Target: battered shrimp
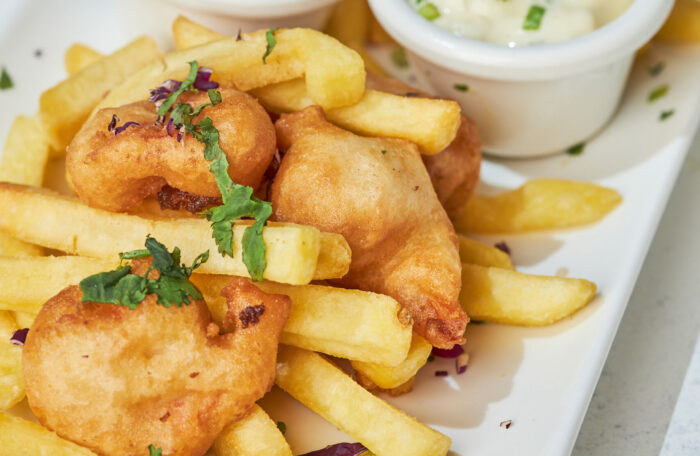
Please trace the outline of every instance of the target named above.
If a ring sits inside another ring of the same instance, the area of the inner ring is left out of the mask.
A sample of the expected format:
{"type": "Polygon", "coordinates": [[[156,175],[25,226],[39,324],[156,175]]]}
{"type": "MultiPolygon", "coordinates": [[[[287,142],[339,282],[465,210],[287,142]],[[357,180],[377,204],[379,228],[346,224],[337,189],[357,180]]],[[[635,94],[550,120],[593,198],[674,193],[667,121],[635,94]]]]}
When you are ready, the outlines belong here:
{"type": "MultiPolygon", "coordinates": [[[[203,153],[204,145],[190,134],[183,134],[179,142],[177,130],[155,123],[158,117],[154,103],[143,101],[120,107],[102,109],[85,124],[67,149],[66,162],[67,178],[77,196],[91,206],[112,211],[124,211],[139,205],[144,199],[155,195],[167,185],[183,192],[203,197],[219,197],[220,193],[203,153]]],[[[229,174],[236,183],[257,188],[275,153],[275,133],[273,124],[265,111],[253,97],[233,89],[221,89],[222,103],[204,109],[192,123],[198,123],[203,117],[210,117],[220,136],[220,145],[229,162],[229,174]]],[[[208,94],[187,92],[178,99],[195,107],[209,102],[208,94]]]]}
{"type": "Polygon", "coordinates": [[[226,425],[243,417],[254,403],[270,389],[274,381],[276,356],[279,337],[289,313],[290,301],[288,296],[265,294],[246,279],[235,279],[221,292],[229,304],[224,324],[232,333],[221,335],[204,302],[200,300],[181,307],[166,307],[156,304],[156,295],[149,295],[134,311],[122,306],[82,301],[82,294],[78,286],[68,287],[44,305],[32,327],[23,350],[23,368],[29,405],[41,423],[61,436],[103,455],[148,455],[149,444],[162,449],[162,455],[203,455],[226,425]]]}

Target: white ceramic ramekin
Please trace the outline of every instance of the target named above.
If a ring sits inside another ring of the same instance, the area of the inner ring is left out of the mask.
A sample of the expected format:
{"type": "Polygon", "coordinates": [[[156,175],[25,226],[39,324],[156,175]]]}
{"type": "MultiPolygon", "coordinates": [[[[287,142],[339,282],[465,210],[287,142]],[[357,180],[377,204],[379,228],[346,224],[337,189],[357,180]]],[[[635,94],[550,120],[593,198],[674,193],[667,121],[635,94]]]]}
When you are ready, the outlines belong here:
{"type": "Polygon", "coordinates": [[[224,17],[234,25],[244,31],[253,31],[266,28],[277,27],[305,27],[317,29],[323,29],[332,11],[333,7],[339,0],[167,0],[171,2],[187,8],[224,17]]]}
{"type": "Polygon", "coordinates": [[[673,4],[673,0],[637,0],[619,18],[589,34],[561,43],[533,45],[513,48],[460,37],[438,27],[417,14],[405,0],[369,0],[376,17],[389,34],[407,49],[420,76],[438,95],[455,99],[462,105],[464,112],[478,124],[486,153],[505,157],[532,157],[560,152],[590,137],[606,124],[613,114],[620,100],[635,52],[650,39],[663,24],[673,4]]]}

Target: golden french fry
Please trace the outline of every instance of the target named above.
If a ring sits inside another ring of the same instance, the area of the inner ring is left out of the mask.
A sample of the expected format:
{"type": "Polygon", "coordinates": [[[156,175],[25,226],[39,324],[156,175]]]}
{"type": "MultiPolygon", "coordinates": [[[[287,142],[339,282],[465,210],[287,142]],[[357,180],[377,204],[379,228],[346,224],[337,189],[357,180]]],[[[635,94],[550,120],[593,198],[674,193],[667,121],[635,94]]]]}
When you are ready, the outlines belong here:
{"type": "MultiPolygon", "coordinates": [[[[16,345],[11,344],[10,339],[14,333],[19,327],[9,313],[5,311],[0,311],[0,410],[5,410],[10,408],[21,401],[25,396],[21,359],[21,347],[16,345]]],[[[1,454],[4,448],[0,448],[1,454]]]]}
{"type": "Polygon", "coordinates": [[[261,407],[254,405],[252,411],[244,418],[227,426],[217,438],[211,448],[211,452],[216,456],[292,456],[291,449],[274,421],[269,417],[261,407]]]}
{"type": "Polygon", "coordinates": [[[94,108],[108,91],[127,79],[135,70],[157,58],[161,55],[154,41],[147,37],[141,37],[112,54],[103,58],[42,93],[39,102],[39,112],[52,148],[62,155],[67,146],[94,108]]]}
{"type": "MultiPolygon", "coordinates": [[[[36,317],[36,313],[24,312],[13,311],[9,313],[11,313],[15,320],[17,324],[21,328],[30,328],[32,325],[36,317]]],[[[0,303],[0,308],[7,307],[0,303]]]]}
{"type": "Polygon", "coordinates": [[[53,432],[33,422],[17,417],[0,413],[0,436],[2,436],[2,447],[0,447],[0,455],[24,456],[96,456],[93,452],[59,437],[53,432]]]}
{"type": "Polygon", "coordinates": [[[420,336],[414,333],[408,353],[404,360],[398,365],[392,366],[375,363],[370,363],[359,361],[351,361],[352,366],[358,374],[367,379],[382,389],[391,390],[405,384],[413,378],[421,367],[425,365],[432,349],[432,345],[420,336]]]}
{"type": "Polygon", "coordinates": [[[82,279],[90,275],[114,269],[119,263],[118,256],[111,259],[100,259],[71,256],[52,257],[0,258],[0,309],[5,309],[34,314],[38,313],[44,303],[67,286],[78,284],[82,279]]]}
{"type": "MultiPolygon", "coordinates": [[[[198,271],[202,273],[225,274],[250,277],[242,259],[240,246],[243,234],[250,221],[237,221],[234,230],[234,257],[225,257],[220,254],[211,236],[211,228],[208,220],[196,218],[152,220],[121,213],[113,213],[89,207],[74,198],[60,195],[46,189],[0,183],[0,229],[21,240],[69,253],[96,258],[117,259],[118,253],[142,248],[146,238],[150,234],[170,248],[180,247],[184,263],[190,263],[201,253],[209,250],[210,258],[198,271]]],[[[321,232],[310,226],[282,223],[270,223],[263,229],[263,239],[266,246],[267,267],[263,275],[265,279],[284,283],[305,284],[314,279],[319,280],[331,278],[318,273],[334,271],[345,274],[349,268],[350,252],[348,244],[341,235],[321,232]],[[319,251],[330,246],[335,251],[344,251],[345,255],[332,257],[319,251]],[[319,265],[319,260],[347,262],[342,265],[319,265]]]]}
{"type": "Polygon", "coordinates": [[[459,251],[461,262],[464,263],[486,266],[491,266],[506,269],[514,269],[512,262],[509,255],[499,249],[474,240],[458,234],[459,242],[459,251]]]}
{"type": "Polygon", "coordinates": [[[69,47],[64,56],[64,65],[67,73],[70,75],[77,73],[101,59],[104,56],[99,52],[87,46],[80,43],[75,43],[69,47]]]}
{"type": "Polygon", "coordinates": [[[378,456],[437,456],[446,455],[452,442],[449,438],[414,419],[364,389],[338,368],[318,354],[289,346],[280,345],[279,351],[276,384],[302,403],[357,440],[378,456]]]}
{"type": "Polygon", "coordinates": [[[676,41],[695,42],[700,41],[700,2],[693,0],[677,0],[671,13],[666,22],[656,36],[658,38],[665,41],[676,41]]]}
{"type": "Polygon", "coordinates": [[[148,98],[149,90],[168,79],[184,80],[189,69],[188,62],[196,60],[200,64],[214,69],[212,80],[232,83],[237,89],[245,91],[271,84],[286,81],[304,76],[307,90],[314,102],[326,108],[345,106],[358,102],[364,92],[365,72],[363,61],[357,53],[331,37],[310,29],[278,29],[274,34],[276,44],[263,63],[263,57],[267,48],[266,30],[242,34],[241,39],[230,37],[187,49],[176,51],[134,73],[122,84],[110,92],[96,108],[118,106],[148,98]]]}
{"type": "MultiPolygon", "coordinates": [[[[367,90],[359,102],[351,106],[325,110],[328,121],[361,135],[394,137],[406,139],[416,143],[424,154],[430,155],[442,151],[454,140],[461,121],[459,105],[455,101],[447,100],[399,96],[374,90],[367,90]]],[[[315,103],[307,94],[303,80],[296,80],[259,88],[251,92],[267,109],[279,113],[297,111],[315,103]]]]}
{"type": "Polygon", "coordinates": [[[596,284],[583,279],[530,275],[511,270],[467,264],[462,264],[462,289],[460,300],[463,308],[471,318],[477,320],[515,325],[532,326],[548,325],[574,313],[592,300],[596,292],[596,284]]]}
{"type": "Polygon", "coordinates": [[[571,227],[592,223],[602,218],[622,201],[622,197],[617,191],[591,183],[556,179],[533,179],[517,189],[505,192],[495,196],[484,196],[474,195],[468,201],[460,219],[453,221],[457,231],[479,233],[515,233],[571,227]]]}
{"type": "Polygon", "coordinates": [[[180,14],[174,21],[172,25],[172,31],[176,49],[179,50],[186,49],[202,45],[214,41],[226,38],[226,35],[221,34],[199,24],[180,14]]]}

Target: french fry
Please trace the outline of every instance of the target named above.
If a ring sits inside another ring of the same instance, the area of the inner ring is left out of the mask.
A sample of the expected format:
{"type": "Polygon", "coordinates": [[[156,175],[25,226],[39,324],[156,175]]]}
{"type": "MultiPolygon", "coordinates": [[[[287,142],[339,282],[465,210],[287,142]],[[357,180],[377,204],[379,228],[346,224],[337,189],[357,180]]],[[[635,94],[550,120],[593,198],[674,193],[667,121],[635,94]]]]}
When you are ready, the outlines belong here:
{"type": "Polygon", "coordinates": [[[25,395],[21,359],[21,347],[16,345],[11,344],[10,339],[14,333],[19,327],[8,312],[0,312],[0,410],[5,410],[12,407],[23,399],[25,395]]]}
{"type": "Polygon", "coordinates": [[[596,284],[583,279],[530,275],[511,270],[467,264],[462,264],[462,289],[460,300],[463,308],[472,319],[505,324],[529,326],[541,326],[554,323],[572,314],[583,307],[592,300],[596,292],[596,284]]]}
{"type": "Polygon", "coordinates": [[[479,233],[514,233],[572,227],[595,222],[611,211],[623,200],[617,191],[591,183],[556,179],[533,179],[517,189],[505,192],[495,196],[484,196],[474,195],[468,201],[460,219],[453,221],[457,231],[479,233]]]}
{"type": "Polygon", "coordinates": [[[64,65],[66,72],[70,75],[77,73],[101,59],[104,56],[99,52],[87,46],[80,43],[75,43],[68,48],[64,55],[64,65]]]}
{"type": "MultiPolygon", "coordinates": [[[[401,310],[397,302],[388,296],[357,290],[343,289],[318,285],[301,285],[293,286],[270,282],[259,282],[255,285],[267,293],[283,294],[289,296],[292,302],[291,311],[280,339],[282,343],[348,359],[392,365],[398,365],[406,358],[411,342],[411,319],[401,310]]],[[[194,274],[191,280],[202,292],[215,321],[222,322],[227,309],[226,301],[220,294],[221,289],[230,282],[231,277],[194,274]]]]}
{"type": "Polygon", "coordinates": [[[2,447],[0,447],[0,454],[16,456],[96,456],[93,452],[61,438],[51,431],[33,422],[17,417],[0,413],[0,436],[2,436],[2,447]]]}
{"type": "Polygon", "coordinates": [[[695,42],[700,41],[700,3],[694,0],[677,0],[674,5],[673,9],[665,24],[657,34],[657,38],[666,41],[695,42]]]}
{"type": "Polygon", "coordinates": [[[52,148],[60,154],[64,153],[65,149],[93,109],[108,92],[127,78],[134,70],[159,57],[160,53],[154,41],[147,37],[141,37],[112,54],[103,58],[42,93],[39,102],[39,112],[52,148]]]}
{"type": "MultiPolygon", "coordinates": [[[[0,229],[21,240],[72,254],[96,258],[116,259],[118,253],[142,248],[147,235],[151,235],[170,248],[181,247],[183,262],[190,263],[202,252],[209,250],[210,258],[198,271],[202,273],[225,274],[250,277],[242,260],[240,247],[243,234],[249,221],[236,222],[234,229],[234,257],[225,257],[220,254],[211,236],[211,227],[206,219],[192,218],[154,220],[126,214],[109,212],[88,207],[75,198],[63,196],[46,189],[0,183],[0,229]]],[[[340,278],[349,269],[350,249],[342,235],[321,232],[310,226],[270,222],[263,230],[263,239],[266,246],[267,267],[263,275],[265,279],[284,283],[305,284],[314,279],[319,280],[330,278],[319,273],[337,271],[340,278]],[[334,251],[344,251],[345,255],[335,256],[320,253],[321,248],[330,248],[334,251]],[[318,265],[319,260],[346,262],[341,265],[318,265]]]]}
{"type": "Polygon", "coordinates": [[[423,365],[424,366],[432,350],[432,345],[419,335],[414,333],[408,353],[404,360],[399,364],[395,366],[391,366],[374,363],[370,363],[359,361],[351,361],[351,365],[359,375],[369,380],[374,384],[379,387],[386,390],[391,390],[399,387],[412,379],[423,365]]]}
{"type": "Polygon", "coordinates": [[[217,438],[211,448],[211,452],[216,456],[292,456],[291,449],[274,421],[269,417],[261,407],[254,405],[252,411],[244,418],[227,426],[217,438]]]}
{"type": "Polygon", "coordinates": [[[176,49],[179,50],[186,49],[202,45],[214,41],[226,38],[226,35],[221,34],[199,24],[180,14],[174,21],[172,25],[172,31],[176,49]]]}
{"type": "Polygon", "coordinates": [[[214,69],[212,80],[232,83],[237,89],[245,91],[271,84],[286,81],[304,76],[307,90],[314,102],[326,108],[332,108],[350,105],[357,102],[364,92],[365,74],[364,63],[359,55],[333,38],[311,29],[278,29],[274,34],[277,42],[264,63],[262,58],[267,48],[266,30],[242,34],[241,39],[231,37],[174,52],[134,73],[122,84],[110,92],[96,108],[118,106],[147,98],[150,90],[167,79],[184,80],[189,70],[188,62],[195,60],[200,64],[214,69]]]}
{"type": "MultiPolygon", "coordinates": [[[[15,320],[19,328],[30,328],[32,325],[36,317],[36,313],[24,312],[13,311],[9,313],[11,313],[15,320]]],[[[4,307],[1,303],[0,308],[4,307]]]]}
{"type": "MultiPolygon", "coordinates": [[[[10,128],[0,160],[0,181],[10,182],[37,186],[41,185],[49,152],[49,147],[41,124],[33,117],[20,115],[15,118],[10,128]]],[[[41,255],[44,250],[40,247],[22,242],[0,232],[0,256],[28,256],[41,255]]]]}
{"type": "Polygon", "coordinates": [[[474,240],[458,234],[459,242],[459,251],[461,262],[464,263],[486,266],[491,266],[506,269],[514,269],[512,262],[509,255],[499,249],[474,240]]]}
{"type": "Polygon", "coordinates": [[[276,384],[302,403],[357,440],[378,456],[439,456],[447,454],[451,441],[448,437],[432,429],[393,407],[364,389],[338,368],[318,354],[300,349],[281,345],[279,349],[276,384]]]}
{"type": "MultiPolygon", "coordinates": [[[[424,154],[429,155],[442,151],[454,140],[461,121],[459,105],[455,101],[447,100],[400,96],[373,90],[367,90],[361,100],[355,105],[325,111],[329,121],[349,130],[362,135],[394,137],[406,139],[416,143],[424,154]]],[[[314,103],[307,93],[303,80],[293,80],[256,89],[250,92],[268,109],[278,113],[298,111],[314,103]]]]}
{"type": "Polygon", "coordinates": [[[114,269],[120,263],[116,256],[108,260],[71,256],[53,257],[0,258],[0,309],[12,310],[32,314],[38,313],[44,303],[67,286],[78,284],[82,279],[90,275],[114,269]]]}

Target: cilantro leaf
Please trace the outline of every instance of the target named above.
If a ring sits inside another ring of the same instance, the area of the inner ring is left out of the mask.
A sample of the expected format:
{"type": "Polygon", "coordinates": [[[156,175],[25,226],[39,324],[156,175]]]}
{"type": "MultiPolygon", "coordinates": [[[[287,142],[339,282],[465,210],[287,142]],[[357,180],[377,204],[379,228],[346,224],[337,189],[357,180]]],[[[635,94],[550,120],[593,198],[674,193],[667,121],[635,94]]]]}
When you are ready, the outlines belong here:
{"type": "Polygon", "coordinates": [[[156,448],[152,443],[148,448],[149,452],[149,456],[162,456],[162,452],[161,448],[156,448]]]}
{"type": "Polygon", "coordinates": [[[175,102],[180,95],[186,90],[190,89],[193,85],[197,75],[198,69],[198,65],[197,61],[189,61],[190,69],[187,78],[183,81],[178,89],[170,94],[164,102],[160,106],[157,111],[160,116],[164,116],[168,112],[175,102]]]}
{"type": "Polygon", "coordinates": [[[267,43],[266,50],[262,58],[264,64],[266,64],[266,58],[269,56],[276,45],[276,39],[274,34],[278,28],[270,28],[266,33],[266,39],[267,43]]]}
{"type": "Polygon", "coordinates": [[[128,252],[123,252],[119,254],[120,259],[123,260],[127,260],[144,258],[150,255],[149,251],[146,249],[142,249],[140,250],[136,250],[128,252]]]}
{"type": "Polygon", "coordinates": [[[0,72],[0,90],[4,90],[12,88],[14,85],[12,80],[7,71],[5,67],[2,67],[1,71],[0,72]]]}
{"type": "Polygon", "coordinates": [[[89,301],[116,304],[121,305],[120,297],[116,290],[118,283],[126,276],[130,274],[131,266],[123,266],[113,271],[100,273],[87,277],[80,282],[80,286],[83,293],[83,302],[89,301]]]}

